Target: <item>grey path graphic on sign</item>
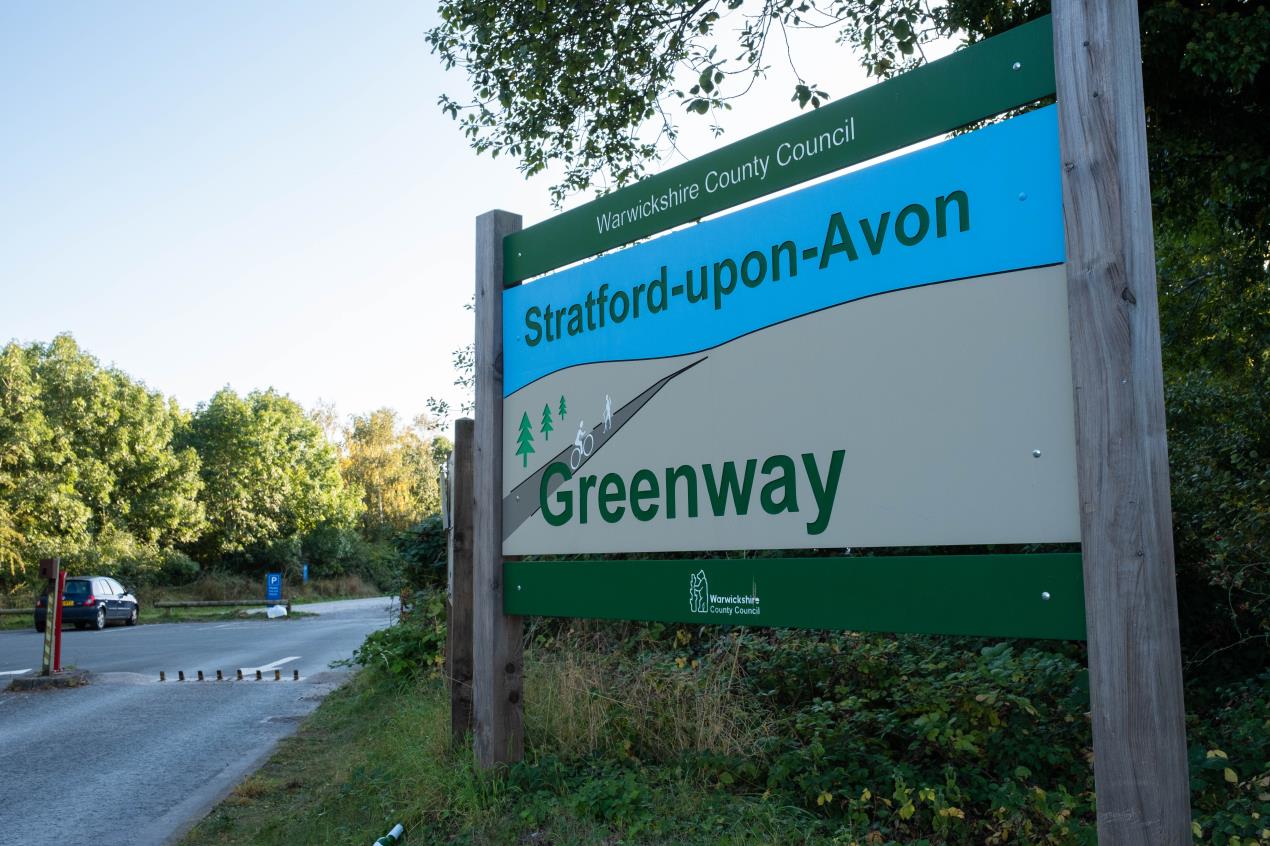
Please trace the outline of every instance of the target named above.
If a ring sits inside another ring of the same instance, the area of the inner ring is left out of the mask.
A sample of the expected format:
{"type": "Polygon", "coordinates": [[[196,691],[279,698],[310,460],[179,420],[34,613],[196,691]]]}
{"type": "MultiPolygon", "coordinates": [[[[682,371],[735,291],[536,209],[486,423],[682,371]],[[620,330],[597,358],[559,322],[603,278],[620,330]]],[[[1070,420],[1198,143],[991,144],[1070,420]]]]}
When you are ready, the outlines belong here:
{"type": "MultiPolygon", "coordinates": [[[[540,505],[539,484],[549,465],[558,462],[570,464],[570,452],[575,448],[572,444],[560,452],[544,461],[541,467],[515,487],[503,500],[503,539],[505,540],[537,511],[540,505]]],[[[626,423],[670,381],[708,358],[703,357],[660,379],[612,414],[611,427],[606,429],[604,421],[593,427],[588,434],[594,438],[594,446],[581,460],[574,472],[578,470],[598,452],[610,438],[614,437],[626,423]]],[[[553,491],[563,482],[557,475],[552,481],[548,493],[553,491]]]]}

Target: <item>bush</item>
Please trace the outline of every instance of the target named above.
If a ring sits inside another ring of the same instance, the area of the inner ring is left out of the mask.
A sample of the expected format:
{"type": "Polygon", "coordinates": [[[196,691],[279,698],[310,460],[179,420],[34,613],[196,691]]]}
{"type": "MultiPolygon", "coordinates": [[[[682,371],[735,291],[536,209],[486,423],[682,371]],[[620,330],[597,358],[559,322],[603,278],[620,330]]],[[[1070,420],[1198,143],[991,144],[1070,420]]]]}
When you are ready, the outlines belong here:
{"type": "Polygon", "coordinates": [[[398,682],[410,682],[422,676],[439,673],[444,662],[446,631],[444,593],[432,593],[416,602],[412,613],[391,626],[371,633],[354,653],[351,663],[366,667],[381,675],[398,682]]]}
{"type": "Polygon", "coordinates": [[[1203,715],[1188,715],[1189,763],[1193,817],[1198,839],[1219,844],[1252,846],[1270,840],[1270,753],[1270,671],[1255,678],[1216,691],[1217,704],[1203,715]]]}
{"type": "MultiPolygon", "coordinates": [[[[62,565],[70,575],[102,575],[114,577],[129,587],[140,589],[183,584],[197,578],[201,568],[198,563],[182,552],[143,541],[126,532],[115,530],[108,530],[101,533],[95,542],[83,549],[62,557],[62,565]]],[[[34,590],[38,588],[33,582],[30,587],[34,590]]]]}
{"type": "Polygon", "coordinates": [[[302,546],[303,559],[310,565],[310,578],[323,578],[356,576],[386,592],[397,592],[404,583],[402,557],[396,546],[390,542],[365,540],[356,530],[325,524],[310,532],[304,539],[302,546]]]}
{"type": "Polygon", "coordinates": [[[409,529],[399,533],[393,541],[403,560],[403,575],[406,587],[412,590],[424,590],[446,587],[447,576],[448,541],[441,517],[433,514],[409,529]]]}
{"type": "Polygon", "coordinates": [[[1211,688],[1263,669],[1270,638],[1270,561],[1265,540],[1270,536],[1270,415],[1270,376],[1250,385],[1238,385],[1213,373],[1198,370],[1169,381],[1169,438],[1182,645],[1192,675],[1200,671],[1211,688]]]}
{"type": "Polygon", "coordinates": [[[938,834],[941,843],[981,842],[989,827],[1012,830],[1031,843],[1093,842],[1093,782],[1087,758],[1091,744],[1081,662],[1064,646],[1035,647],[947,638],[842,633],[819,636],[778,631],[744,634],[741,654],[752,693],[767,700],[781,714],[779,735],[767,745],[766,788],[840,819],[845,831],[860,837],[872,830],[901,843],[938,834]]]}
{"type": "Polygon", "coordinates": [[[323,576],[344,576],[348,571],[348,565],[353,559],[361,539],[357,531],[327,522],[320,525],[307,534],[303,539],[302,548],[303,559],[310,565],[310,578],[319,573],[323,576]]]}

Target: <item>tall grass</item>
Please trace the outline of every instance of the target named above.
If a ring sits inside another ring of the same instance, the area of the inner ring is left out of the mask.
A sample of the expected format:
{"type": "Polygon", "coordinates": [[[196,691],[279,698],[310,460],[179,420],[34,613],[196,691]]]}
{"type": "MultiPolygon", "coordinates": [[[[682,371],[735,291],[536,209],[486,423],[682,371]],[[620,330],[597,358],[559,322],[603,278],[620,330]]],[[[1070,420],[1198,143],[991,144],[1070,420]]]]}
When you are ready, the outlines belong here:
{"type": "MultiPolygon", "coordinates": [[[[143,605],[148,606],[161,601],[206,601],[255,600],[264,598],[264,579],[216,570],[202,572],[196,580],[183,585],[154,587],[133,587],[143,605]]],[[[311,580],[306,583],[284,586],[284,598],[296,600],[312,600],[377,596],[384,592],[357,574],[311,580]]],[[[37,593],[27,588],[0,593],[0,608],[28,608],[34,605],[37,593]]],[[[129,581],[121,580],[127,586],[129,581]]]]}
{"type": "MultiPolygon", "coordinates": [[[[141,591],[141,601],[149,603],[160,601],[220,601],[264,598],[263,579],[213,570],[202,573],[197,580],[182,586],[154,588],[141,591]]],[[[356,574],[311,581],[303,584],[284,586],[283,596],[290,599],[314,599],[347,598],[379,595],[381,591],[356,574]]]]}
{"type": "Polygon", "coordinates": [[[553,649],[537,651],[526,665],[526,738],[531,749],[550,750],[552,755],[574,759],[600,754],[628,753],[650,761],[671,761],[687,753],[750,754],[768,727],[768,717],[739,689],[736,661],[676,663],[651,660],[633,662],[627,657],[588,650],[583,643],[557,643],[553,649]]]}

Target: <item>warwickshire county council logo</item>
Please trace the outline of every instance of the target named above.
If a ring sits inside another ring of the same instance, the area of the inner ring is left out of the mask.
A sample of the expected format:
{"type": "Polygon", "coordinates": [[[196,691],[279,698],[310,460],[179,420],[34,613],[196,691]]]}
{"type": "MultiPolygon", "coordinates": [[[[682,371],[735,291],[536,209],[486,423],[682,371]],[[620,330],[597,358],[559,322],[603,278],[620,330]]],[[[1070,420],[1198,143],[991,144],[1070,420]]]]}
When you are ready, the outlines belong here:
{"type": "Polygon", "coordinates": [[[690,575],[689,608],[691,613],[708,613],[708,606],[709,590],[706,576],[703,570],[699,570],[698,572],[690,575]]]}
{"type": "Polygon", "coordinates": [[[752,583],[748,592],[711,594],[704,568],[690,575],[689,594],[689,613],[756,617],[761,614],[761,601],[757,589],[757,584],[752,583]]]}

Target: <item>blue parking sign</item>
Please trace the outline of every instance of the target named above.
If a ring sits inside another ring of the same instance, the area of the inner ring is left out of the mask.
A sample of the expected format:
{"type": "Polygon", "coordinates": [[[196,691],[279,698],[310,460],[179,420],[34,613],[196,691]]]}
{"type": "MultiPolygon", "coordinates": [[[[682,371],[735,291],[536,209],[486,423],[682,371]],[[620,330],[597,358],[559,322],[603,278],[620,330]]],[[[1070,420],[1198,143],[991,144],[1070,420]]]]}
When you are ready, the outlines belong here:
{"type": "Polygon", "coordinates": [[[266,600],[280,600],[282,591],[282,573],[267,573],[266,578],[266,600]]]}

